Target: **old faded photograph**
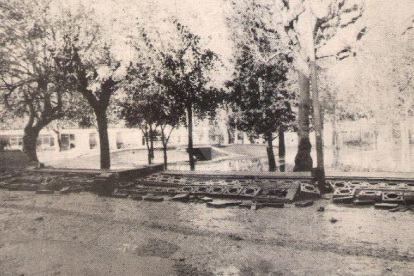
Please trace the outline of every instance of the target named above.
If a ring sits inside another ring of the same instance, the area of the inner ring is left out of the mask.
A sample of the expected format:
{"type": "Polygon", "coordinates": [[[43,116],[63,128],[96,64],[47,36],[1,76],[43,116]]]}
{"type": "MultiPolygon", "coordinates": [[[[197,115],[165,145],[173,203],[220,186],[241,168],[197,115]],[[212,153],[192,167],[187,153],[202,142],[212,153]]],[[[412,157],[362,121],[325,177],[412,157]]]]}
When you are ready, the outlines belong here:
{"type": "Polygon", "coordinates": [[[113,276],[389,276],[413,276],[414,271],[414,0],[0,0],[0,276],[113,276]]]}

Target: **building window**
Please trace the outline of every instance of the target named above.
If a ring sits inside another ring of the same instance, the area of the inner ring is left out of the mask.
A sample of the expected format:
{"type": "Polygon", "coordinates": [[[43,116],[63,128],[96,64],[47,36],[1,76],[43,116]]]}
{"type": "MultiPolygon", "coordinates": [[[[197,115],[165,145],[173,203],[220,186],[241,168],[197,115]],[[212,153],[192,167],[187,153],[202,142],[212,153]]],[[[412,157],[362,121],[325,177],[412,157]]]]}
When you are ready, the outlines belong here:
{"type": "Polygon", "coordinates": [[[73,134],[61,134],[61,142],[62,150],[67,150],[72,149],[76,147],[75,139],[75,135],[73,134]]]}
{"type": "Polygon", "coordinates": [[[17,137],[11,137],[10,140],[10,145],[12,146],[16,146],[18,142],[17,141],[17,137]]]}

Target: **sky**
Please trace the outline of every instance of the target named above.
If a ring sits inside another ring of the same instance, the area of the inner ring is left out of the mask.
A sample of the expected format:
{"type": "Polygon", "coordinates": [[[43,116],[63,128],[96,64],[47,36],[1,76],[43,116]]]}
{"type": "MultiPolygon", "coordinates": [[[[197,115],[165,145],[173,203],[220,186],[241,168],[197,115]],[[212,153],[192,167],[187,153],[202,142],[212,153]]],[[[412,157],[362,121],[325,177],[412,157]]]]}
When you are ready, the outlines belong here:
{"type": "MultiPolygon", "coordinates": [[[[394,68],[398,71],[409,46],[413,44],[413,32],[408,35],[402,36],[403,29],[408,23],[410,17],[414,15],[414,0],[365,0],[365,6],[364,15],[358,24],[367,26],[368,34],[354,46],[358,52],[357,56],[340,61],[333,59],[328,59],[320,62],[319,65],[328,69],[329,73],[335,78],[334,82],[343,90],[353,90],[357,89],[366,90],[379,89],[371,84],[375,81],[391,87],[397,77],[394,68]]],[[[173,16],[200,36],[206,45],[221,56],[224,62],[231,58],[233,46],[226,26],[225,19],[230,7],[226,0],[81,0],[83,4],[93,6],[102,21],[111,32],[122,37],[124,33],[115,26],[121,22],[129,21],[128,25],[134,20],[149,22],[147,27],[162,29],[163,25],[160,19],[173,16]]],[[[331,0],[312,0],[312,4],[316,9],[331,0]]],[[[345,36],[334,43],[347,43],[345,36]]],[[[413,66],[403,69],[413,74],[413,66]]],[[[362,2],[358,0],[347,0],[349,1],[362,2]]],[[[264,2],[275,0],[260,0],[264,2]]],[[[128,54],[129,49],[123,49],[128,54]]],[[[70,0],[75,2],[80,0],[70,0]]]]}

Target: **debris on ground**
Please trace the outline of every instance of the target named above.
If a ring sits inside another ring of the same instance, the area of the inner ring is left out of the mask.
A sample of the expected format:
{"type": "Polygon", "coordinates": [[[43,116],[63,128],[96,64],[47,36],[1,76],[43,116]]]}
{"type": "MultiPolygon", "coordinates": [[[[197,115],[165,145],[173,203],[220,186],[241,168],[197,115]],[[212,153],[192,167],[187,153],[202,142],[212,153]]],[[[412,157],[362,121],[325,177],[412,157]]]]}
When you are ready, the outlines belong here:
{"type": "Polygon", "coordinates": [[[261,208],[262,208],[262,204],[257,203],[253,203],[250,208],[250,210],[257,210],[261,208]]]}
{"type": "Polygon", "coordinates": [[[366,181],[328,181],[329,184],[334,191],[332,198],[332,202],[342,204],[369,205],[373,205],[377,208],[384,209],[392,209],[395,204],[399,205],[400,204],[405,205],[414,203],[414,183],[406,183],[394,181],[381,182],[364,180],[366,181]]]}
{"type": "Polygon", "coordinates": [[[352,196],[345,196],[343,197],[334,197],[332,198],[332,202],[337,203],[345,204],[349,204],[353,203],[354,199],[354,197],[352,196]]]}
{"type": "Polygon", "coordinates": [[[132,195],[131,198],[132,200],[139,201],[143,200],[143,196],[137,195],[132,195]]]}
{"type": "Polygon", "coordinates": [[[233,240],[238,241],[245,240],[243,238],[235,234],[229,234],[228,237],[233,240]]]}
{"type": "Polygon", "coordinates": [[[214,202],[207,202],[206,205],[207,207],[214,208],[224,208],[234,206],[238,206],[243,203],[241,202],[243,201],[228,201],[216,202],[212,201],[214,202]]]}
{"type": "Polygon", "coordinates": [[[223,208],[227,207],[226,203],[222,202],[208,202],[206,205],[207,207],[212,208],[223,208]]]}
{"type": "Polygon", "coordinates": [[[116,198],[126,198],[128,197],[128,193],[124,192],[116,191],[112,193],[111,196],[111,197],[116,198]]]}
{"type": "Polygon", "coordinates": [[[365,199],[355,199],[354,201],[353,199],[353,204],[356,205],[373,205],[375,204],[375,200],[367,199],[363,200],[365,199]]]}
{"type": "MultiPolygon", "coordinates": [[[[310,207],[315,199],[329,199],[338,204],[372,205],[380,209],[389,209],[393,212],[409,210],[414,213],[411,209],[400,209],[396,207],[414,203],[414,183],[361,181],[345,181],[333,180],[327,181],[334,193],[321,195],[316,182],[310,179],[280,179],[270,176],[262,177],[252,176],[190,175],[173,172],[148,172],[143,176],[120,178],[118,173],[97,171],[83,172],[69,170],[57,172],[48,172],[48,169],[29,170],[0,172],[0,187],[13,191],[34,191],[38,194],[53,194],[56,190],[62,195],[87,191],[92,191],[102,196],[159,202],[168,197],[173,201],[204,204],[209,203],[208,207],[217,208],[223,208],[231,206],[254,210],[262,208],[283,208],[285,204],[295,202],[297,207],[310,207]],[[216,199],[229,201],[216,203],[216,199]]],[[[325,210],[321,208],[316,211],[322,212],[325,210]]]]}
{"type": "Polygon", "coordinates": [[[400,204],[392,203],[377,203],[373,206],[375,206],[375,208],[382,209],[393,209],[398,207],[399,205],[400,204]]]}
{"type": "Polygon", "coordinates": [[[284,203],[263,203],[262,205],[263,207],[276,208],[282,208],[284,207],[284,203]]]}
{"type": "Polygon", "coordinates": [[[60,194],[62,194],[62,195],[71,193],[71,187],[65,187],[60,190],[60,194]]]}
{"type": "Polygon", "coordinates": [[[332,223],[334,223],[338,222],[338,219],[337,219],[333,217],[330,219],[331,224],[332,223]]]}
{"type": "Polygon", "coordinates": [[[181,194],[175,195],[175,196],[171,198],[171,200],[176,201],[185,202],[189,201],[189,198],[190,194],[186,193],[188,194],[181,194]]]}
{"type": "Polygon", "coordinates": [[[240,207],[238,208],[245,209],[250,209],[253,203],[251,202],[244,202],[238,206],[240,207]]]}
{"type": "Polygon", "coordinates": [[[322,206],[318,208],[317,211],[320,212],[324,212],[325,211],[325,207],[322,206]]]}
{"type": "Polygon", "coordinates": [[[206,202],[212,202],[213,200],[213,198],[209,197],[203,197],[199,198],[200,201],[208,203],[206,202]]]}
{"type": "Polygon", "coordinates": [[[164,201],[164,198],[162,197],[158,197],[153,195],[149,195],[142,198],[144,199],[142,200],[147,201],[156,202],[160,202],[164,201]]]}
{"type": "Polygon", "coordinates": [[[398,207],[391,209],[387,210],[390,212],[405,212],[409,210],[409,208],[405,206],[398,206],[398,207]]]}
{"type": "Polygon", "coordinates": [[[314,203],[314,201],[310,200],[306,201],[303,201],[295,203],[295,206],[298,207],[305,207],[312,206],[314,203]]]}

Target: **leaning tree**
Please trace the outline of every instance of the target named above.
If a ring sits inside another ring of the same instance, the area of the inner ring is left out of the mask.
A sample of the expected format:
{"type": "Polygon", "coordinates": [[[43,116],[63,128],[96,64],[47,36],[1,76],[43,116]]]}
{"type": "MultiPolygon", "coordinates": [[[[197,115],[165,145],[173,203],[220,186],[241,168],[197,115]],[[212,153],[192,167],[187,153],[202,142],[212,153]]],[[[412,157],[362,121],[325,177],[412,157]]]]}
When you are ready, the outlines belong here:
{"type": "Polygon", "coordinates": [[[32,161],[38,161],[36,150],[36,142],[41,130],[55,120],[62,118],[69,109],[74,109],[75,96],[70,89],[66,81],[68,77],[67,73],[58,66],[58,51],[63,40],[62,32],[61,17],[52,11],[52,2],[40,0],[32,1],[0,1],[1,12],[0,32],[5,35],[0,37],[0,65],[0,91],[2,98],[2,104],[5,108],[5,111],[26,119],[23,140],[23,150],[32,161]]]}

